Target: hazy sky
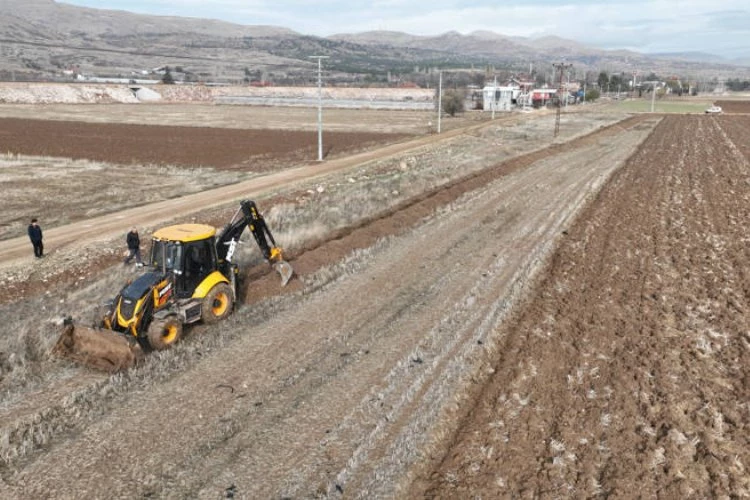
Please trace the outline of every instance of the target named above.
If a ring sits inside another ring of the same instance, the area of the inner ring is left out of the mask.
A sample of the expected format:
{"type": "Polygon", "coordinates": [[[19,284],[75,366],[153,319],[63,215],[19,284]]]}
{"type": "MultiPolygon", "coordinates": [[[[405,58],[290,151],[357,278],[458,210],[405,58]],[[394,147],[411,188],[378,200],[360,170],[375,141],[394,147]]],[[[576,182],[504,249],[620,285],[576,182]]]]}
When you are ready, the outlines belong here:
{"type": "Polygon", "coordinates": [[[625,48],[645,52],[668,52],[697,51],[713,53],[721,56],[750,58],[750,0],[657,0],[653,1],[533,0],[506,2],[495,0],[374,0],[370,1],[348,0],[275,0],[57,0],[61,2],[103,9],[114,9],[149,14],[218,19],[246,25],[271,25],[289,28],[303,34],[323,36],[374,30],[400,31],[416,35],[434,35],[453,30],[465,34],[478,30],[486,30],[506,35],[532,37],[555,35],[607,49],[625,48]]]}

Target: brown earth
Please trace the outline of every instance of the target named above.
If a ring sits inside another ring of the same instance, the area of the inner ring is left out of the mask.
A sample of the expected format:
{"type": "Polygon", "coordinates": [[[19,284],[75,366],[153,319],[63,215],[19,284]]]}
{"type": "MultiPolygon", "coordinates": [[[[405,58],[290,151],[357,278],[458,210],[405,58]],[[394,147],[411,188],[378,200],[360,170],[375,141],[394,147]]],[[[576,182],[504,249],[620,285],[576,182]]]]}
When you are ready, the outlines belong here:
{"type": "MultiPolygon", "coordinates": [[[[302,251],[292,262],[305,283],[317,267],[334,262],[353,248],[365,248],[377,237],[401,233],[401,237],[380,242],[352,263],[359,270],[328,285],[307,285],[291,297],[283,312],[263,321],[256,306],[240,311],[224,325],[233,341],[183,372],[167,378],[144,393],[132,393],[82,427],[79,419],[73,436],[3,473],[10,496],[55,491],[55,496],[112,491],[158,495],[201,496],[231,489],[246,497],[277,495],[307,496],[340,490],[393,492],[404,487],[403,471],[413,466],[430,435],[413,429],[436,425],[475,362],[484,355],[488,324],[498,321],[528,279],[535,274],[562,228],[570,222],[576,210],[647,134],[653,124],[638,125],[649,117],[641,117],[586,138],[529,154],[395,210],[393,215],[328,243],[302,251]],[[86,456],[74,474],[64,470],[77,457],[86,456]],[[454,333],[448,337],[439,334],[442,323],[454,333]],[[168,427],[163,423],[165,408],[171,409],[168,427]],[[383,473],[389,480],[381,484],[373,480],[383,473]],[[403,449],[399,444],[403,438],[413,442],[403,449]],[[385,460],[395,454],[402,465],[385,460]],[[95,441],[109,444],[90,448],[95,441]],[[158,472],[148,470],[159,462],[158,472]]],[[[271,291],[273,287],[255,279],[253,289],[271,291]]]]}
{"type": "Polygon", "coordinates": [[[747,427],[750,420],[750,255],[747,222],[750,212],[750,154],[737,148],[750,140],[750,119],[668,117],[568,230],[539,289],[517,318],[498,329],[498,358],[488,363],[493,373],[477,393],[477,401],[462,410],[464,417],[445,454],[413,496],[431,498],[738,498],[750,496],[750,434],[747,427]]]}
{"type": "Polygon", "coordinates": [[[750,102],[745,100],[718,100],[713,104],[720,106],[724,112],[731,113],[750,113],[750,102]]]}
{"type": "MultiPolygon", "coordinates": [[[[746,233],[739,227],[748,214],[748,159],[739,146],[747,143],[747,123],[728,116],[668,118],[637,154],[633,154],[660,118],[645,115],[582,138],[523,155],[401,203],[385,213],[300,248],[292,260],[299,276],[284,296],[262,272],[247,286],[247,306],[215,330],[200,327],[186,344],[148,361],[144,367],[107,381],[80,372],[81,385],[60,376],[58,393],[29,394],[26,406],[43,405],[24,432],[40,437],[35,449],[0,468],[0,494],[7,498],[147,496],[166,497],[515,497],[625,496],[643,485],[645,495],[672,498],[675,492],[747,495],[742,474],[748,449],[742,422],[747,421],[747,319],[730,308],[748,311],[746,233]],[[530,294],[534,282],[542,283],[540,299],[530,294]],[[576,213],[589,203],[591,207],[575,225],[576,213]],[[700,149],[702,136],[716,145],[700,149]],[[529,296],[529,305],[519,310],[520,299],[529,296]],[[483,407],[496,419],[482,420],[483,407]],[[694,155],[704,168],[690,166],[694,155]]],[[[455,161],[456,143],[424,143],[439,152],[440,161],[455,161]]],[[[293,191],[277,196],[275,204],[298,199],[293,191]]],[[[4,432],[1,449],[18,437],[4,432]]]]}
{"type": "MultiPolygon", "coordinates": [[[[279,162],[302,162],[317,158],[317,132],[290,130],[273,130],[223,129],[212,127],[188,127],[150,126],[131,124],[94,123],[0,118],[0,152],[38,156],[59,157],[128,164],[177,165],[198,167],[203,166],[252,172],[264,172],[277,167],[279,162]]],[[[371,147],[375,145],[393,142],[406,136],[399,134],[336,131],[325,133],[323,157],[329,158],[371,147]]]]}
{"type": "MultiPolygon", "coordinates": [[[[354,133],[360,137],[377,137],[382,141],[391,143],[371,151],[373,144],[365,142],[351,143],[352,148],[359,147],[364,151],[322,162],[297,161],[279,148],[252,168],[271,171],[265,175],[223,179],[219,184],[232,185],[213,189],[211,184],[205,185],[201,192],[190,194],[186,184],[196,176],[194,170],[185,169],[169,176],[173,183],[183,183],[185,193],[178,199],[166,189],[168,175],[160,171],[154,172],[152,167],[133,164],[131,174],[133,180],[124,179],[123,193],[114,197],[111,191],[114,179],[112,163],[118,158],[116,150],[103,148],[85,141],[77,143],[78,149],[70,147],[72,155],[89,160],[97,154],[107,161],[92,169],[86,164],[80,169],[68,164],[55,170],[74,171],[75,175],[60,176],[59,180],[45,169],[40,170],[41,180],[24,174],[33,168],[22,163],[7,167],[7,171],[20,170],[10,181],[2,180],[12,191],[8,199],[24,206],[24,211],[41,220],[56,223],[44,228],[45,244],[48,250],[61,248],[73,242],[80,243],[82,238],[87,240],[123,230],[123,219],[130,225],[147,225],[172,221],[175,216],[201,212],[202,219],[207,221],[205,211],[232,201],[291,186],[299,179],[313,179],[371,161],[458,137],[486,124],[465,125],[439,134],[393,143],[400,134],[380,134],[354,133]],[[93,214],[119,212],[116,216],[95,217],[93,214]],[[143,194],[154,190],[150,197],[143,194]]],[[[6,133],[19,141],[8,146],[14,152],[20,152],[24,143],[22,131],[43,123],[36,140],[45,147],[57,148],[57,139],[67,133],[68,124],[61,121],[40,122],[23,120],[7,120],[17,128],[6,128],[6,133]]],[[[162,133],[167,127],[137,126],[139,137],[159,137],[177,150],[189,149],[198,129],[194,127],[172,127],[168,136],[162,133]]],[[[25,223],[15,220],[16,238],[0,243],[3,260],[1,266],[28,254],[28,241],[25,236],[25,223]]],[[[115,142],[135,126],[122,124],[93,125],[80,123],[76,125],[90,131],[97,129],[109,139],[105,142],[115,142]]],[[[231,138],[246,131],[211,128],[213,137],[224,138],[205,146],[221,158],[231,138]]],[[[276,130],[250,131],[272,143],[278,141],[276,130]]],[[[300,151],[308,141],[291,142],[291,134],[287,147],[293,151],[300,151]]],[[[182,168],[189,165],[190,157],[183,157],[182,168]]],[[[154,145],[155,150],[164,150],[165,144],[154,145]]],[[[293,199],[298,195],[292,193],[284,196],[293,199]]],[[[215,170],[210,170],[214,177],[220,177],[215,170]]],[[[251,151],[254,146],[248,145],[244,151],[251,151]]],[[[227,219],[219,219],[218,227],[227,219]]],[[[352,124],[352,129],[357,130],[358,124],[352,124]]]]}
{"type": "MultiPolygon", "coordinates": [[[[254,177],[305,165],[319,165],[314,109],[194,105],[38,105],[0,105],[0,116],[5,126],[0,128],[0,139],[5,155],[0,158],[0,185],[6,191],[3,218],[0,222],[0,240],[23,236],[30,218],[38,217],[46,230],[102,215],[244,181],[245,189],[252,189],[254,177]],[[29,156],[23,154],[43,151],[80,159],[29,156]]],[[[428,132],[433,113],[418,112],[363,110],[326,110],[324,117],[323,147],[326,161],[347,157],[397,140],[423,136],[428,132]]],[[[488,122],[488,115],[468,113],[464,116],[443,120],[443,132],[488,122]]]]}

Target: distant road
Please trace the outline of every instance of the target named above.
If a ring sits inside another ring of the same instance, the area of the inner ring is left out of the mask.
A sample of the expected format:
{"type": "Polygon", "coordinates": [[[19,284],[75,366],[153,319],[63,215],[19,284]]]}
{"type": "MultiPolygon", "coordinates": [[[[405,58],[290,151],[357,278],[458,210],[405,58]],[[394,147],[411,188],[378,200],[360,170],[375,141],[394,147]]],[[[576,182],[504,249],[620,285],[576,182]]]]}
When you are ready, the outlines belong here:
{"type": "MultiPolygon", "coordinates": [[[[324,102],[325,108],[378,109],[410,110],[421,111],[434,109],[435,105],[434,101],[416,101],[402,100],[396,101],[382,100],[336,99],[327,98],[324,102]]],[[[301,97],[297,98],[289,97],[262,97],[240,96],[221,96],[214,99],[217,104],[251,105],[305,107],[315,107],[319,104],[317,98],[301,97]]]]}
{"type": "MultiPolygon", "coordinates": [[[[126,210],[51,228],[44,228],[44,244],[52,252],[71,244],[82,245],[97,240],[120,235],[123,225],[151,225],[172,220],[177,216],[186,215],[229,204],[245,198],[259,197],[281,187],[300,181],[305,181],[334,172],[345,170],[370,161],[387,157],[430,144],[440,142],[486,126],[494,122],[489,121],[473,125],[390,145],[344,158],[316,163],[285,170],[246,181],[177,198],[131,208],[126,210]]],[[[27,236],[0,241],[0,266],[4,267],[17,264],[21,260],[30,260],[29,241],[27,236]]]]}

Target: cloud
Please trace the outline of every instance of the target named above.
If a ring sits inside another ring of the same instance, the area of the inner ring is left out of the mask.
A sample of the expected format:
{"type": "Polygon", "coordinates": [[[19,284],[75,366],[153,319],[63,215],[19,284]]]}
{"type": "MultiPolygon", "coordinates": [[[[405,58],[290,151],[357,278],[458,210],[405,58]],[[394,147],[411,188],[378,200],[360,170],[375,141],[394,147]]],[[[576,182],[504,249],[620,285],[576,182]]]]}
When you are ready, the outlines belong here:
{"type": "Polygon", "coordinates": [[[258,24],[283,26],[302,33],[321,36],[376,30],[400,31],[416,35],[435,35],[454,30],[465,34],[479,30],[490,31],[505,35],[531,37],[554,35],[605,48],[629,48],[646,52],[682,51],[731,52],[739,56],[747,50],[750,31],[750,9],[746,0],[724,0],[717,2],[690,0],[615,1],[607,3],[591,0],[529,0],[512,4],[483,0],[471,2],[448,0],[419,1],[407,0],[342,1],[338,0],[303,1],[217,0],[209,3],[204,0],[132,0],[128,2],[113,0],[63,0],[67,3],[99,8],[112,8],[144,13],[220,19],[241,24],[258,24]]]}

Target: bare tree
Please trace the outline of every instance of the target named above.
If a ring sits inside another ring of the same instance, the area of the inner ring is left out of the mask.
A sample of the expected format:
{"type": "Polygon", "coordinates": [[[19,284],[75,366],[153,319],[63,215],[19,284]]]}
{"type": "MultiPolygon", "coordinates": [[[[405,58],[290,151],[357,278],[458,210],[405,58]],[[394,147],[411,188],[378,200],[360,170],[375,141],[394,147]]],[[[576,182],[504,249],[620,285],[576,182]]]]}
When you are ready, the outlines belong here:
{"type": "Polygon", "coordinates": [[[166,67],[165,69],[165,73],[162,78],[162,80],[161,80],[163,84],[172,84],[176,83],[171,73],[170,67],[166,67]]]}

